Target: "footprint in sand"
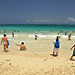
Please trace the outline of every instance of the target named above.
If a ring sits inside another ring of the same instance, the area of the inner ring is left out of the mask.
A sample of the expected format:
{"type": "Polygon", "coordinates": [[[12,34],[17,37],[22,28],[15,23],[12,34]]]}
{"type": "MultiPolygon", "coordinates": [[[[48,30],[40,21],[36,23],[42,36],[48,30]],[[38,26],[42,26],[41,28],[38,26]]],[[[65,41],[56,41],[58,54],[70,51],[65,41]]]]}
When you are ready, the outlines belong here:
{"type": "Polygon", "coordinates": [[[39,55],[39,53],[35,53],[35,55],[39,55]]]}
{"type": "Polygon", "coordinates": [[[11,59],[7,59],[4,61],[11,61],[11,59]]]}
{"type": "Polygon", "coordinates": [[[47,59],[44,59],[44,61],[47,61],[47,59]]]}
{"type": "Polygon", "coordinates": [[[73,64],[71,67],[75,67],[73,64]]]}
{"type": "Polygon", "coordinates": [[[47,61],[48,58],[45,58],[44,61],[47,61]]]}
{"type": "Polygon", "coordinates": [[[0,63],[4,63],[6,62],[2,62],[0,63]]]}
{"type": "Polygon", "coordinates": [[[12,63],[8,64],[11,65],[11,64],[12,63]]]}
{"type": "Polygon", "coordinates": [[[53,59],[53,57],[50,58],[53,59]]]}

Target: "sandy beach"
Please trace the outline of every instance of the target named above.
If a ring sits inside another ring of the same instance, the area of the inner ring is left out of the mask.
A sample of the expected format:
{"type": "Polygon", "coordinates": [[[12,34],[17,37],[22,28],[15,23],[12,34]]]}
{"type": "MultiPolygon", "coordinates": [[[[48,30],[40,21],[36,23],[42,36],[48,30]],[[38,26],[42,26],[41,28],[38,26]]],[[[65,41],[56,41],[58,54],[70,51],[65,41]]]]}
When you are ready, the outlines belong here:
{"type": "Polygon", "coordinates": [[[75,75],[75,0],[0,0],[0,75],[75,75]]]}
{"type": "MultiPolygon", "coordinates": [[[[68,41],[67,38],[62,38],[62,37],[60,38],[61,42],[61,44],[59,45],[61,45],[59,53],[57,57],[53,56],[52,57],[53,50],[53,46],[54,48],[52,41],[53,43],[53,40],[57,39],[55,38],[50,38],[52,37],[48,38],[50,37],[46,38],[38,38],[38,40],[34,40],[34,38],[30,38],[29,36],[29,38],[25,36],[26,37],[21,36],[23,37],[17,37],[17,36],[13,38],[11,37],[9,38],[8,36],[8,38],[10,42],[9,49],[8,48],[9,52],[5,53],[7,52],[2,52],[4,51],[3,49],[3,45],[0,45],[0,75],[75,75],[75,58],[74,56],[74,60],[69,60],[71,56],[73,51],[70,51],[70,49],[74,44],[75,40],[73,37],[72,40],[68,41]],[[24,41],[27,48],[27,50],[25,51],[20,51],[18,46],[14,45],[16,44],[20,44],[23,40],[24,41]]],[[[1,36],[0,39],[1,41],[1,36]]]]}

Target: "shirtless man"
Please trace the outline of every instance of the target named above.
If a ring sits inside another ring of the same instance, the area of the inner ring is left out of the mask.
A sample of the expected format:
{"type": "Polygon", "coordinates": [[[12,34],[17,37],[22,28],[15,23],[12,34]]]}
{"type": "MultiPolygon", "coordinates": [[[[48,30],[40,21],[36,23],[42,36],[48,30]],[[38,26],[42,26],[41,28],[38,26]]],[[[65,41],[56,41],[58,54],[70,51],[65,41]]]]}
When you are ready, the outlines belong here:
{"type": "Polygon", "coordinates": [[[4,52],[7,52],[7,38],[5,33],[4,36],[1,41],[1,45],[3,41],[4,48],[4,52]]]}
{"type": "Polygon", "coordinates": [[[23,51],[23,50],[27,50],[26,46],[25,48],[24,42],[22,42],[21,45],[15,44],[18,46],[20,46],[20,50],[23,51]]]}

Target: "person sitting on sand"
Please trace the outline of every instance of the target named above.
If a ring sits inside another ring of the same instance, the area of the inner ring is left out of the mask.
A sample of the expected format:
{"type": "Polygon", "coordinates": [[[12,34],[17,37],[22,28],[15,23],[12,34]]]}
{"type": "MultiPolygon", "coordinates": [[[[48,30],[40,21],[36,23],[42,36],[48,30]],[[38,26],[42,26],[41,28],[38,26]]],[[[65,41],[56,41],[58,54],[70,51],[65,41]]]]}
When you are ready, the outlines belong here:
{"type": "Polygon", "coordinates": [[[60,41],[58,35],[56,39],[56,40],[53,41],[54,47],[53,52],[53,57],[55,52],[56,52],[56,56],[58,56],[58,52],[60,47],[60,41]]]}
{"type": "Polygon", "coordinates": [[[20,50],[23,51],[23,50],[27,50],[26,46],[25,48],[24,42],[22,42],[21,45],[15,44],[18,46],[20,46],[20,50]]]}
{"type": "Polygon", "coordinates": [[[5,33],[3,38],[2,36],[1,45],[3,41],[4,48],[4,52],[8,52],[7,47],[7,38],[5,33]]]}
{"type": "Polygon", "coordinates": [[[71,34],[68,35],[68,40],[71,40],[71,34]]]}
{"type": "Polygon", "coordinates": [[[72,48],[74,48],[73,53],[70,59],[71,61],[74,55],[75,57],[75,43],[70,50],[72,50],[72,48]]]}

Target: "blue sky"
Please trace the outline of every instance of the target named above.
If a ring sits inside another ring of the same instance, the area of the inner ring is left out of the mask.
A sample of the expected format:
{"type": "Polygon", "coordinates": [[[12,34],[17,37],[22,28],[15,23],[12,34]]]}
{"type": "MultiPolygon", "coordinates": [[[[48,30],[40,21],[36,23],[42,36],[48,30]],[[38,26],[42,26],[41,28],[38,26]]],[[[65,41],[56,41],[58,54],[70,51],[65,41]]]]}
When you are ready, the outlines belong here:
{"type": "Polygon", "coordinates": [[[75,0],[0,0],[0,24],[75,24],[75,0]]]}

